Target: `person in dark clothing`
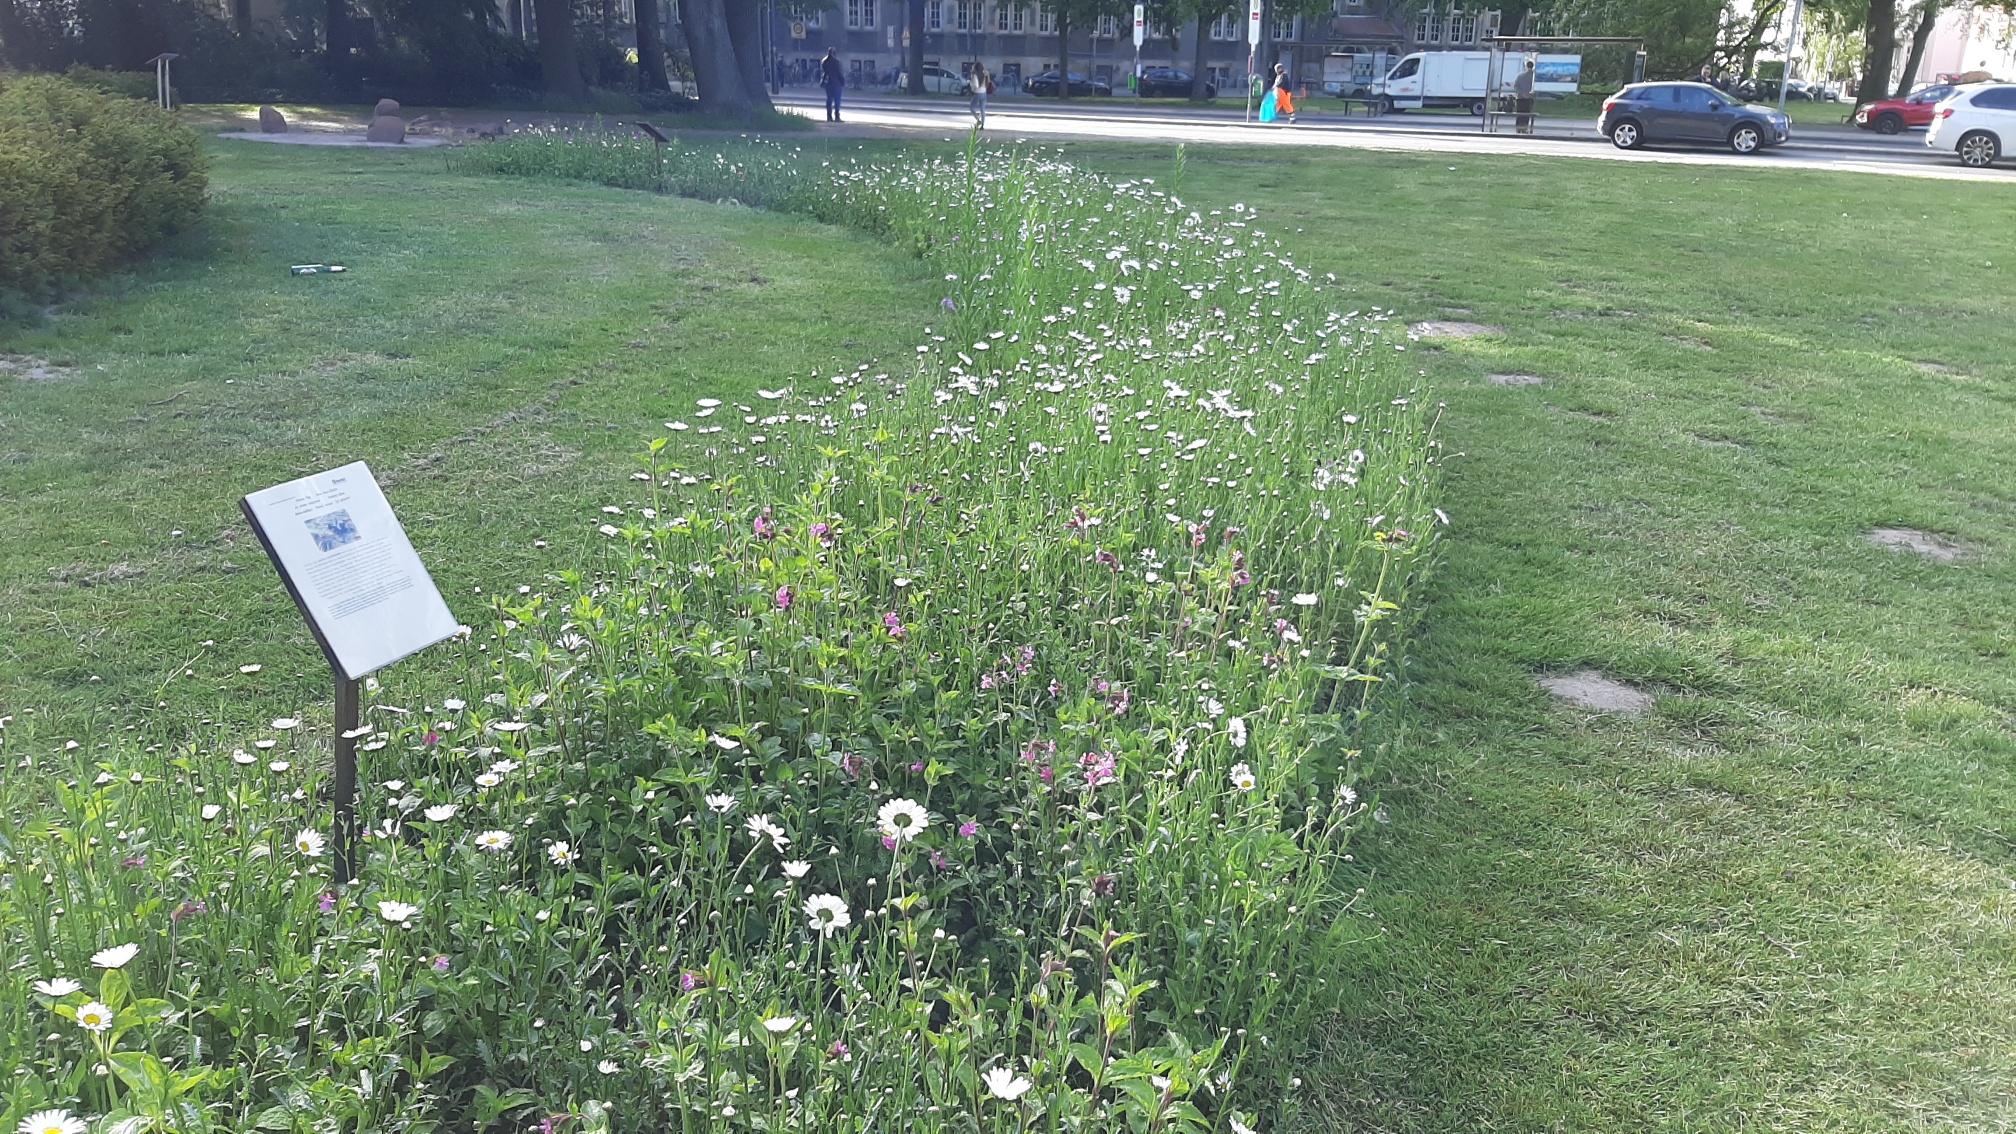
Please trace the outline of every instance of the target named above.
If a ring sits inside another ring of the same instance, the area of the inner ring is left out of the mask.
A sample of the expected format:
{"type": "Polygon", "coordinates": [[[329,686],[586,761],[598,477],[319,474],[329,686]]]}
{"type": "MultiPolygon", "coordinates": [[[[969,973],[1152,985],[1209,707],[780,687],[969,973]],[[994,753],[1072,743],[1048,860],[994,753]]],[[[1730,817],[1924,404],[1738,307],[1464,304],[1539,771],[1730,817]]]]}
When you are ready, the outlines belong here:
{"type": "Polygon", "coordinates": [[[1531,57],[1527,57],[1521,72],[1513,81],[1512,88],[1514,103],[1516,133],[1530,135],[1534,132],[1535,112],[1535,75],[1536,61],[1531,57]]]}
{"type": "Polygon", "coordinates": [[[839,122],[842,96],[845,85],[845,77],[835,50],[830,47],[820,65],[819,81],[826,94],[826,113],[828,122],[839,122]]]}

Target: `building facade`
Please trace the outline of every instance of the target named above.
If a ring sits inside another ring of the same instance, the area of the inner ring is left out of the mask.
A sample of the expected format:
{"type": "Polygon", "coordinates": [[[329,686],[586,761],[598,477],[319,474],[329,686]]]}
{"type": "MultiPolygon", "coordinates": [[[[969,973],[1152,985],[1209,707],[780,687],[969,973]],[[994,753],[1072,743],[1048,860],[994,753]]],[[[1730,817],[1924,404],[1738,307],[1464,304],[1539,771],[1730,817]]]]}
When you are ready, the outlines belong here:
{"type": "MultiPolygon", "coordinates": [[[[1374,12],[1368,0],[1337,0],[1333,14],[1274,19],[1253,65],[1262,72],[1279,62],[1297,84],[1319,90],[1330,56],[1351,55],[1363,61],[1397,58],[1408,51],[1476,48],[1499,29],[1499,12],[1452,6],[1426,11],[1404,26],[1374,12]]],[[[1023,80],[1059,67],[1060,47],[1056,17],[1041,4],[996,0],[925,0],[924,64],[958,72],[978,61],[986,64],[1002,90],[1018,90],[1023,80]]],[[[893,86],[906,63],[908,7],[906,0],[838,0],[830,6],[802,17],[774,16],[772,41],[785,82],[812,82],[818,62],[829,48],[835,51],[853,84],[864,87],[893,86]]],[[[1237,89],[1247,73],[1249,54],[1243,13],[1230,10],[1202,27],[1151,25],[1138,57],[1143,68],[1172,67],[1189,72],[1195,60],[1198,34],[1203,36],[1205,74],[1224,91],[1237,89]]],[[[1071,71],[1124,90],[1137,60],[1130,22],[1122,17],[1105,17],[1088,26],[1069,28],[1071,71]]]]}

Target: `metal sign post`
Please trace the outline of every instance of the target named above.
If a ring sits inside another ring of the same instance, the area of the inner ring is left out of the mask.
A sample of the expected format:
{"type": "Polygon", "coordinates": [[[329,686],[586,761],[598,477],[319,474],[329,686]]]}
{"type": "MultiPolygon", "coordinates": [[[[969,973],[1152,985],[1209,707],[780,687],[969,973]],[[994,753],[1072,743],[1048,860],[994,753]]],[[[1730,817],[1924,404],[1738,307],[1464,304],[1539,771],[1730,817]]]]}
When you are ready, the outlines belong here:
{"type": "Polygon", "coordinates": [[[157,69],[157,103],[164,110],[171,109],[172,97],[171,66],[172,60],[180,56],[175,53],[163,53],[148,61],[155,64],[157,69]]]}
{"type": "Polygon", "coordinates": [[[1249,8],[1247,24],[1247,36],[1249,47],[1247,75],[1247,87],[1246,122],[1251,123],[1254,100],[1258,93],[1255,89],[1255,59],[1260,36],[1263,0],[1249,0],[1249,8]]]}
{"type": "Polygon", "coordinates": [[[1133,42],[1135,50],[1134,77],[1134,92],[1137,98],[1142,97],[1142,77],[1141,50],[1145,40],[1146,16],[1146,4],[1136,3],[1133,10],[1133,42]]]}

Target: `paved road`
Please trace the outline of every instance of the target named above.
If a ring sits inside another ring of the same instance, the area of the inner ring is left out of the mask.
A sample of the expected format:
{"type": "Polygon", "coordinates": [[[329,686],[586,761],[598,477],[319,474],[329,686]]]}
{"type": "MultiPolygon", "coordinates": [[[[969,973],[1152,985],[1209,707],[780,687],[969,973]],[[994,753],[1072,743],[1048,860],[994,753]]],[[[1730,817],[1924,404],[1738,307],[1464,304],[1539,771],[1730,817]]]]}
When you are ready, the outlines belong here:
{"type": "MultiPolygon", "coordinates": [[[[1141,106],[1124,99],[1080,99],[1064,104],[1020,98],[996,98],[990,106],[988,132],[1004,138],[1081,139],[1314,146],[1434,153],[1558,156],[1603,160],[1763,168],[1819,169],[1950,180],[2016,182],[2016,160],[1988,170],[1965,169],[1950,153],[1934,152],[1924,145],[1922,131],[1887,138],[1848,127],[1794,126],[1792,141],[1759,155],[1744,156],[1705,147],[1619,151],[1595,133],[1592,122],[1543,118],[1541,136],[1485,135],[1476,118],[1428,114],[1396,115],[1379,118],[1306,117],[1297,124],[1247,124],[1238,109],[1141,106]]],[[[843,115],[848,123],[906,132],[963,133],[971,123],[964,100],[848,94],[843,115]]],[[[814,93],[789,90],[778,101],[780,109],[822,118],[823,104],[814,93]]]]}

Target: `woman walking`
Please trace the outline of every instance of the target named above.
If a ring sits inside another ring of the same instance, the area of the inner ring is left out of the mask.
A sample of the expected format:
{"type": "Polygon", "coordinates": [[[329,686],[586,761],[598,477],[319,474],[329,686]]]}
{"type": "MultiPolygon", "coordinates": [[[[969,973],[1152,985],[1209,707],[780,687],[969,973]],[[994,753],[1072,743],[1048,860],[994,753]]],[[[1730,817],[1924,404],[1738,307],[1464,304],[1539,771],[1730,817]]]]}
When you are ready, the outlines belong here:
{"type": "Polygon", "coordinates": [[[976,60],[971,64],[968,74],[969,87],[971,92],[970,107],[977,128],[984,128],[986,124],[987,100],[994,88],[993,78],[983,63],[976,60]]]}
{"type": "Polygon", "coordinates": [[[1289,81],[1284,65],[1277,63],[1274,68],[1270,96],[1274,101],[1275,117],[1284,117],[1291,123],[1295,121],[1296,110],[1289,87],[1289,81]]]}

